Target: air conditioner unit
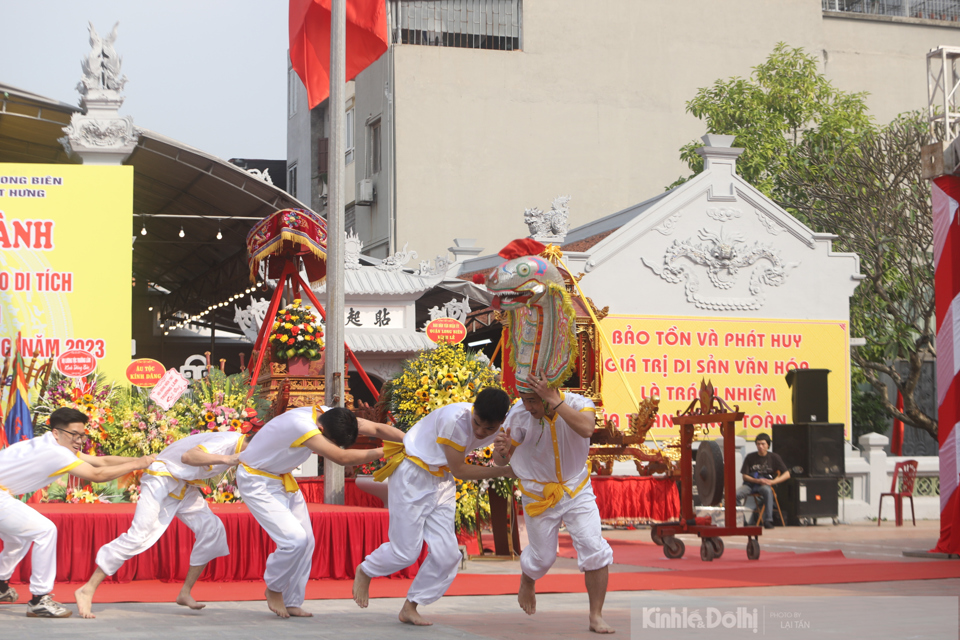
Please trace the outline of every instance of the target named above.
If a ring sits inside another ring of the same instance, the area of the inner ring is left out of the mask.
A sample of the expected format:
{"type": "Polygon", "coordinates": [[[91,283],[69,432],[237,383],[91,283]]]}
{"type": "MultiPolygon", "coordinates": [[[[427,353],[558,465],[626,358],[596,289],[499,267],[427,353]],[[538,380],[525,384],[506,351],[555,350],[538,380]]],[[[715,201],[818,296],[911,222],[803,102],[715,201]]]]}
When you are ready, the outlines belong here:
{"type": "Polygon", "coordinates": [[[363,179],[358,182],[356,187],[355,202],[356,205],[372,205],[375,200],[375,193],[374,184],[372,179],[363,179]]]}

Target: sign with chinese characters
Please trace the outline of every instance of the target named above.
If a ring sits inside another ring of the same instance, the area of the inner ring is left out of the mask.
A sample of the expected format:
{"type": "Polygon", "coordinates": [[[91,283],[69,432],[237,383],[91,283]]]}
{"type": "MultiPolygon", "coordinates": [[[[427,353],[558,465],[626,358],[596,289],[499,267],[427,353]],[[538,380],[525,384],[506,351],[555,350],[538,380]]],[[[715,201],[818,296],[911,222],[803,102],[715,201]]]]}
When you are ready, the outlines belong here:
{"type": "Polygon", "coordinates": [[[637,400],[655,395],[661,398],[659,415],[653,433],[657,438],[678,435],[671,419],[698,396],[700,381],[704,379],[712,382],[718,396],[745,413],[745,420],[737,425],[736,435],[752,440],[760,432],[770,433],[774,424],[792,423],[792,392],[785,379],[788,370],[801,368],[828,369],[829,422],[846,424],[847,438],[850,432],[848,416],[849,378],[849,325],[843,321],[712,318],[610,315],[601,321],[602,329],[611,343],[613,354],[602,351],[602,399],[607,417],[618,424],[625,426],[628,414],[637,412],[616,371],[615,356],[637,400]]]}
{"type": "Polygon", "coordinates": [[[154,387],[164,374],[164,367],[162,363],[152,359],[138,359],[130,363],[126,370],[126,376],[129,382],[134,385],[140,387],[154,387]]]}
{"type": "Polygon", "coordinates": [[[188,388],[190,383],[182,376],[178,373],[176,369],[170,368],[154,387],[149,396],[152,400],[162,407],[165,411],[170,409],[188,388]]]}
{"type": "Polygon", "coordinates": [[[404,314],[405,308],[401,306],[381,306],[351,305],[347,304],[345,311],[345,327],[350,327],[370,329],[380,329],[384,328],[395,329],[404,329],[404,314]]]}
{"type": "Polygon", "coordinates": [[[133,207],[133,167],[0,163],[0,356],[10,355],[17,348],[22,355],[47,359],[80,349],[94,359],[94,366],[110,381],[122,382],[131,351],[131,214],[133,207]]]}
{"type": "Polygon", "coordinates": [[[433,342],[438,343],[442,341],[451,344],[456,344],[462,342],[465,338],[467,333],[466,328],[460,321],[452,318],[438,318],[428,323],[425,330],[427,337],[433,342]]]}

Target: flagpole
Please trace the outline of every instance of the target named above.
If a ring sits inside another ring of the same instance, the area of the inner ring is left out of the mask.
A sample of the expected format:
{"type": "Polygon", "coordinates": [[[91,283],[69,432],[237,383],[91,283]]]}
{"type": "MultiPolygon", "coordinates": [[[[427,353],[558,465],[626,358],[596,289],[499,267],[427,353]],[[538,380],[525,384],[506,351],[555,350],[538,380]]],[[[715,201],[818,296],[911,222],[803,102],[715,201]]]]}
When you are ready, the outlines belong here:
{"type": "MultiPolygon", "coordinates": [[[[328,138],[330,179],[327,212],[327,257],[326,266],[327,314],[325,356],[325,391],[326,405],[330,407],[344,407],[343,374],[345,356],[344,341],[344,248],[345,240],[344,217],[344,178],[345,166],[344,143],[344,124],[345,62],[346,0],[331,0],[330,57],[330,94],[328,104],[330,130],[328,138]]],[[[344,470],[342,466],[324,458],[324,503],[344,505],[344,470]]]]}

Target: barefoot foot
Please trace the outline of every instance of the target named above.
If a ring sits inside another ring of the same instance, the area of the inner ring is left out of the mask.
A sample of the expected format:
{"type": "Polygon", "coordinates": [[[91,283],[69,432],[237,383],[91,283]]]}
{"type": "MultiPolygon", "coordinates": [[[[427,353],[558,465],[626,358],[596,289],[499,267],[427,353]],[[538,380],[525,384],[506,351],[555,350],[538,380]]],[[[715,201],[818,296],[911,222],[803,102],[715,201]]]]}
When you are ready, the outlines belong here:
{"type": "Polygon", "coordinates": [[[313,617],[312,613],[305,611],[299,607],[286,607],[286,610],[291,617],[313,617]]]}
{"type": "Polygon", "coordinates": [[[75,599],[78,606],[79,616],[86,619],[92,619],[96,617],[92,612],[92,598],[94,594],[94,590],[87,585],[85,585],[75,591],[75,599]]]}
{"type": "Polygon", "coordinates": [[[529,615],[533,615],[536,611],[536,604],[535,581],[524,575],[522,576],[518,596],[518,601],[522,610],[529,615]]]}
{"type": "Polygon", "coordinates": [[[599,616],[595,616],[591,615],[589,627],[590,631],[601,634],[611,634],[615,633],[615,629],[611,627],[599,616]]]}
{"type": "Polygon", "coordinates": [[[355,574],[355,579],[353,585],[353,598],[357,605],[362,608],[367,608],[369,601],[369,587],[371,578],[365,574],[358,565],[355,574]]]}
{"type": "Polygon", "coordinates": [[[417,612],[417,604],[410,601],[406,600],[398,617],[401,622],[417,626],[432,626],[433,623],[426,620],[417,612]]]}
{"type": "Polygon", "coordinates": [[[206,605],[198,602],[188,593],[182,593],[177,596],[176,603],[178,605],[187,607],[193,610],[198,610],[203,609],[206,605]]]}
{"type": "Polygon", "coordinates": [[[291,617],[284,604],[282,593],[271,591],[268,587],[265,591],[265,596],[269,609],[281,618],[288,618],[291,617]]]}

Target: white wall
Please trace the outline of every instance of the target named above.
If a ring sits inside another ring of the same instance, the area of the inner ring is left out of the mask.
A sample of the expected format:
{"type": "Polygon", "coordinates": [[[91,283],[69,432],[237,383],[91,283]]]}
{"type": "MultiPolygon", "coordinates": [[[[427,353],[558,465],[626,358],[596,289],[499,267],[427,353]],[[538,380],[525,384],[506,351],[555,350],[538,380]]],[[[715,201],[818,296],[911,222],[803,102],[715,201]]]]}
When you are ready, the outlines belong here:
{"type": "Polygon", "coordinates": [[[445,251],[453,237],[476,237],[478,246],[499,247],[512,238],[528,235],[521,217],[524,207],[546,207],[557,194],[571,194],[574,226],[650,198],[687,171],[678,159],[678,147],[705,133],[703,123],[685,112],[685,104],[699,88],[731,76],[748,76],[780,40],[826,59],[825,72],[841,89],[871,92],[869,103],[878,119],[885,122],[898,112],[926,107],[924,52],[941,44],[960,44],[960,30],[948,24],[935,27],[824,17],[817,0],[744,1],[740,2],[636,0],[587,4],[570,0],[524,3],[523,51],[512,52],[401,45],[395,47],[396,65],[398,244],[409,242],[423,257],[445,251]]]}

